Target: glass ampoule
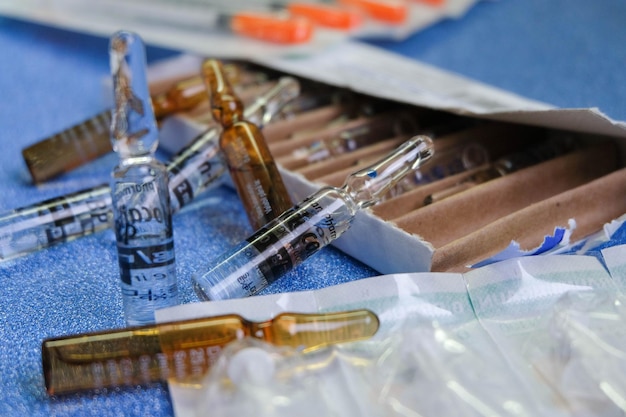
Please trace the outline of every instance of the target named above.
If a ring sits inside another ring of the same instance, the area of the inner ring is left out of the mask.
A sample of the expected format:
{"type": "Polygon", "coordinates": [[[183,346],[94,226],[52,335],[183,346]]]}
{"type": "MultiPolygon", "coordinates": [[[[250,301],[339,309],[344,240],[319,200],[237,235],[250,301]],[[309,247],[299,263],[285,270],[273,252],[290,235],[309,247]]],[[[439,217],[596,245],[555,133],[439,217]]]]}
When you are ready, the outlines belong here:
{"type": "MultiPolygon", "coordinates": [[[[207,131],[202,134],[189,145],[172,158],[167,167],[170,178],[170,188],[172,210],[177,211],[192,200],[199,193],[204,191],[208,186],[215,185],[217,179],[228,169],[219,143],[220,131],[218,127],[209,127],[207,131]]],[[[280,78],[273,87],[257,98],[251,105],[246,107],[243,113],[242,118],[259,127],[271,122],[275,116],[279,114],[285,105],[298,96],[300,89],[300,84],[295,78],[286,76],[280,78]]]]}
{"type": "Polygon", "coordinates": [[[567,153],[573,150],[575,146],[574,142],[569,138],[565,137],[545,141],[520,151],[512,153],[497,160],[487,166],[482,170],[471,175],[459,183],[447,189],[442,190],[425,197],[424,204],[427,205],[437,202],[468,189],[474,186],[509,174],[516,171],[567,153]]]}
{"type": "MultiPolygon", "coordinates": [[[[22,156],[34,182],[39,183],[44,182],[60,174],[65,173],[112,151],[110,137],[111,111],[106,110],[82,122],[27,147],[22,150],[22,156]]],[[[153,100],[155,104],[155,118],[160,119],[176,112],[191,109],[200,103],[206,96],[202,82],[196,84],[190,81],[179,82],[167,92],[153,96],[153,100]],[[197,92],[199,85],[202,89],[201,94],[197,92]]]]}
{"type": "Polygon", "coordinates": [[[43,201],[33,205],[15,209],[4,213],[0,217],[0,261],[6,260],[50,246],[69,241],[81,236],[85,236],[110,227],[112,222],[111,190],[109,184],[103,184],[96,187],[43,201]]]}
{"type": "MultiPolygon", "coordinates": [[[[8,211],[0,215],[0,261],[19,256],[110,228],[113,218],[110,185],[105,184],[8,211]]],[[[219,130],[215,128],[208,128],[168,162],[170,202],[172,213],[176,212],[189,203],[199,194],[219,184],[226,169],[218,144],[219,130]]],[[[272,119],[288,103],[299,93],[299,82],[292,77],[282,77],[276,85],[262,95],[243,111],[245,118],[259,124],[272,119]]]]}
{"type": "MultiPolygon", "coordinates": [[[[22,156],[34,182],[39,183],[47,181],[56,176],[70,171],[112,151],[110,140],[111,110],[106,110],[90,118],[30,145],[22,150],[22,156]]],[[[152,95],[152,99],[155,117],[160,120],[174,113],[193,109],[201,103],[207,100],[206,91],[200,76],[195,76],[176,83],[165,92],[152,95]]],[[[226,65],[226,72],[231,82],[240,85],[257,82],[265,78],[261,73],[245,71],[234,65],[226,65]]]]}
{"type": "Polygon", "coordinates": [[[154,322],[154,311],[161,308],[170,307],[178,304],[178,288],[176,274],[175,257],[167,167],[153,157],[158,145],[158,130],[150,99],[146,77],[145,49],[142,41],[136,34],[129,32],[117,32],[110,40],[110,57],[114,91],[115,107],[112,115],[111,136],[113,150],[119,155],[119,162],[112,171],[111,189],[115,229],[125,318],[128,325],[140,325],[154,322]]]}
{"type": "Polygon", "coordinates": [[[228,252],[212,262],[212,266],[205,274],[193,276],[194,289],[200,300],[218,300],[244,297],[254,295],[336,239],[348,230],[357,212],[374,204],[405,176],[419,167],[433,156],[433,141],[424,135],[412,138],[381,160],[349,176],[342,187],[324,187],[278,217],[228,252]]]}
{"type": "Polygon", "coordinates": [[[264,225],[292,206],[291,199],[284,183],[259,127],[253,123],[243,118],[243,106],[225,76],[221,62],[216,60],[208,60],[203,63],[202,71],[210,96],[211,107],[215,120],[223,126],[219,142],[232,179],[252,227],[256,229],[264,225]]]}
{"type": "MultiPolygon", "coordinates": [[[[153,95],[152,100],[155,117],[159,120],[176,112],[191,110],[208,99],[202,77],[198,75],[180,81],[163,93],[153,95]]],[[[245,88],[261,84],[269,79],[267,75],[261,72],[248,70],[239,65],[233,64],[224,64],[226,75],[231,83],[239,88],[245,88]]]]}
{"type": "Polygon", "coordinates": [[[417,131],[419,126],[417,114],[411,111],[380,114],[370,118],[365,118],[344,129],[340,127],[337,133],[321,140],[316,140],[305,146],[295,149],[289,156],[282,160],[282,166],[288,169],[296,169],[303,166],[356,150],[380,140],[403,135],[414,135],[417,131]]]}
{"type": "Polygon", "coordinates": [[[109,109],[75,125],[29,146],[22,150],[23,159],[34,183],[42,183],[56,176],[70,171],[111,151],[110,138],[110,132],[111,114],[109,109]]]}
{"type": "Polygon", "coordinates": [[[476,142],[470,142],[470,143],[438,151],[436,156],[432,159],[430,164],[425,168],[417,170],[412,174],[407,176],[394,187],[384,196],[382,200],[388,200],[403,194],[420,186],[475,168],[486,166],[490,161],[489,149],[485,146],[476,142]]]}
{"type": "Polygon", "coordinates": [[[234,314],[150,325],[47,339],[42,342],[42,360],[46,391],[51,395],[66,394],[80,391],[125,386],[143,385],[166,380],[187,384],[200,383],[212,364],[216,362],[224,347],[230,342],[248,337],[256,338],[280,346],[285,346],[310,351],[329,345],[367,339],[377,332],[379,325],[378,317],[368,309],[315,314],[293,313],[282,313],[267,321],[253,322],[234,314]]]}
{"type": "Polygon", "coordinates": [[[200,77],[193,77],[180,81],[167,91],[162,93],[153,95],[152,100],[153,109],[155,117],[159,120],[166,116],[176,112],[190,110],[202,103],[205,99],[205,93],[200,77]]]}

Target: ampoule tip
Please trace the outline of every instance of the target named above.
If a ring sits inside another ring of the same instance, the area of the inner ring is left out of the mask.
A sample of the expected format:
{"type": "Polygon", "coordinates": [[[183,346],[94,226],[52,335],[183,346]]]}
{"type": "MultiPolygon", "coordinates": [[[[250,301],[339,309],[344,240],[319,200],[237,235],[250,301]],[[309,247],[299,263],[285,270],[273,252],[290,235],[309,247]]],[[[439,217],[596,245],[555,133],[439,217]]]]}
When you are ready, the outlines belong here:
{"type": "Polygon", "coordinates": [[[146,75],[147,65],[145,55],[145,47],[141,38],[134,33],[126,31],[118,31],[111,37],[109,50],[110,54],[110,63],[115,99],[115,105],[112,112],[111,133],[112,146],[115,151],[130,155],[142,155],[154,151],[158,143],[158,132],[146,75]]]}

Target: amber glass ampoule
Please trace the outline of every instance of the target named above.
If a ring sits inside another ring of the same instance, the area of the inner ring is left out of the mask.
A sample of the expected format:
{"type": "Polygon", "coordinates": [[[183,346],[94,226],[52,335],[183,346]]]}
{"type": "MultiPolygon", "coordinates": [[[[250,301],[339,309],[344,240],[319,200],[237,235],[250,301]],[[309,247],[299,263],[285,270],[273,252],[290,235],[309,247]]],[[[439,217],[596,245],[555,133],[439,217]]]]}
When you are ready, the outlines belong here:
{"type": "Polygon", "coordinates": [[[163,93],[153,95],[152,100],[155,116],[158,120],[175,112],[189,110],[197,106],[205,100],[205,90],[200,77],[193,77],[188,79],[180,81],[167,91],[163,93]]]}
{"type": "Polygon", "coordinates": [[[279,346],[288,346],[309,351],[329,345],[366,339],[374,335],[380,325],[376,315],[367,309],[341,312],[313,314],[283,313],[270,320],[262,322],[251,322],[235,314],[84,334],[48,339],[42,342],[42,361],[46,390],[50,395],[121,386],[129,386],[164,381],[184,383],[199,383],[228,342],[251,336],[279,346]]]}
{"type": "MultiPolygon", "coordinates": [[[[23,149],[21,153],[34,182],[39,183],[44,182],[58,175],[65,173],[112,151],[110,140],[111,110],[106,110],[90,118],[42,140],[23,149]]],[[[201,77],[196,76],[178,82],[165,92],[152,95],[155,117],[159,120],[176,112],[191,110],[207,99],[206,91],[201,77]]],[[[225,71],[231,82],[243,83],[256,82],[261,79],[261,73],[245,73],[238,71],[236,66],[229,65],[225,71]]]]}
{"type": "MultiPolygon", "coordinates": [[[[44,182],[56,176],[69,171],[112,151],[110,136],[111,112],[106,110],[93,117],[23,149],[22,155],[33,180],[36,183],[44,182]]],[[[202,83],[198,84],[190,80],[190,82],[180,82],[167,92],[153,96],[153,103],[155,103],[155,117],[159,119],[178,111],[188,110],[199,104],[206,95],[202,83]]]]}
{"type": "Polygon", "coordinates": [[[61,174],[69,171],[83,164],[111,151],[110,138],[110,131],[111,115],[110,110],[106,110],[86,120],[27,147],[22,150],[22,155],[34,183],[41,183],[61,174]]]}
{"type": "Polygon", "coordinates": [[[220,147],[224,155],[231,177],[253,228],[257,229],[266,224],[291,207],[292,203],[277,166],[271,154],[260,129],[255,124],[243,119],[243,105],[236,95],[225,75],[222,63],[216,60],[208,60],[203,63],[202,72],[210,97],[211,107],[214,119],[222,125],[223,130],[220,137],[220,147]]]}
{"type": "MultiPolygon", "coordinates": [[[[178,82],[171,88],[163,93],[153,95],[152,100],[155,116],[158,120],[177,112],[191,110],[208,99],[202,77],[198,75],[178,82]]],[[[267,81],[269,77],[265,74],[257,71],[243,70],[239,65],[233,64],[224,65],[226,75],[228,79],[233,85],[244,86],[258,85],[267,81]]]]}

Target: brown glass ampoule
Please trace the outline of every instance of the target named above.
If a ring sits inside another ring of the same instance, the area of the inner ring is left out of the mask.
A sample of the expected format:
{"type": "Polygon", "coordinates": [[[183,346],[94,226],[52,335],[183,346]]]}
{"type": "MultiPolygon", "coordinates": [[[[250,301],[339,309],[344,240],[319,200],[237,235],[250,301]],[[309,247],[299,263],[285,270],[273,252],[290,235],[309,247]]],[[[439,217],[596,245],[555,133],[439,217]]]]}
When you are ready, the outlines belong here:
{"type": "Polygon", "coordinates": [[[228,343],[246,337],[257,338],[276,345],[301,349],[305,352],[333,344],[362,340],[371,337],[377,332],[379,325],[378,317],[368,309],[316,314],[282,313],[267,321],[252,322],[234,314],[89,333],[47,339],[42,342],[42,362],[46,389],[49,395],[66,394],[81,391],[126,386],[145,385],[165,380],[188,384],[199,383],[228,343]]]}
{"type": "Polygon", "coordinates": [[[155,117],[160,119],[179,111],[183,111],[192,109],[207,99],[204,86],[200,77],[193,77],[188,79],[178,82],[174,87],[163,93],[152,95],[152,101],[155,117]]]}
{"type": "MultiPolygon", "coordinates": [[[[112,151],[110,140],[110,131],[111,117],[110,110],[106,110],[94,116],[29,146],[22,150],[23,158],[34,182],[41,183],[62,174],[70,171],[112,151]]],[[[207,99],[206,90],[200,76],[195,76],[178,82],[164,92],[152,95],[152,99],[155,117],[159,120],[176,112],[191,110],[207,99]]],[[[228,78],[239,85],[258,82],[266,78],[261,73],[244,71],[233,65],[228,65],[226,71],[228,78]]]]}
{"type": "Polygon", "coordinates": [[[27,147],[22,150],[22,156],[34,182],[39,183],[46,181],[56,176],[69,171],[83,164],[111,151],[110,134],[111,113],[108,109],[82,122],[27,147]]]}
{"type": "MultiPolygon", "coordinates": [[[[178,112],[191,110],[208,99],[203,81],[201,76],[195,76],[180,81],[163,93],[153,95],[152,100],[155,117],[159,120],[174,113],[178,112]]],[[[246,70],[235,64],[227,64],[225,67],[225,72],[228,79],[232,84],[241,87],[249,87],[262,84],[268,81],[269,77],[265,74],[257,71],[252,71],[246,70]]]]}
{"type": "Polygon", "coordinates": [[[288,209],[293,205],[273,157],[258,126],[243,119],[243,105],[236,95],[224,75],[221,63],[215,60],[207,60],[203,65],[202,71],[210,96],[211,107],[215,120],[222,125],[223,129],[220,139],[220,146],[229,169],[230,174],[251,224],[255,230],[263,226],[288,209]]]}
{"type": "MultiPolygon", "coordinates": [[[[110,139],[111,111],[106,110],[86,120],[23,149],[22,155],[33,180],[36,183],[44,182],[54,177],[72,170],[112,151],[110,139]]],[[[178,111],[188,110],[200,104],[206,97],[205,89],[197,76],[196,80],[192,79],[182,81],[173,86],[169,91],[152,96],[156,119],[160,119],[178,111]]]]}

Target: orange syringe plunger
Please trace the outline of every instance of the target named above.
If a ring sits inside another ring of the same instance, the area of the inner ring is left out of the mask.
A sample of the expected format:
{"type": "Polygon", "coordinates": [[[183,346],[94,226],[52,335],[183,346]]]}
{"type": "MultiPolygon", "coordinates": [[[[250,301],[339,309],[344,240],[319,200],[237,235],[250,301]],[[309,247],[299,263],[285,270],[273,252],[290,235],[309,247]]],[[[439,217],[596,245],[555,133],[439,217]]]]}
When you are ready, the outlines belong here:
{"type": "Polygon", "coordinates": [[[293,204],[273,157],[258,126],[243,119],[243,106],[224,74],[221,62],[217,60],[208,60],[203,64],[202,72],[210,97],[211,107],[214,119],[222,125],[223,130],[220,137],[220,146],[228,166],[231,177],[253,228],[258,228],[266,224],[291,207],[293,204]]]}
{"type": "Polygon", "coordinates": [[[45,384],[48,394],[54,395],[122,386],[144,385],[165,380],[175,383],[199,383],[228,343],[246,337],[256,338],[280,346],[289,346],[306,352],[329,345],[367,339],[375,334],[379,326],[377,315],[368,310],[353,310],[342,312],[313,314],[283,313],[268,321],[252,322],[234,314],[92,333],[74,335],[44,340],[42,344],[42,359],[45,384]]]}

